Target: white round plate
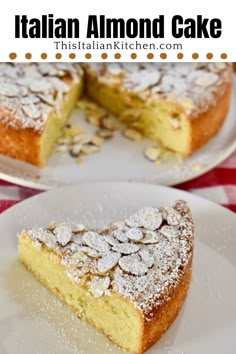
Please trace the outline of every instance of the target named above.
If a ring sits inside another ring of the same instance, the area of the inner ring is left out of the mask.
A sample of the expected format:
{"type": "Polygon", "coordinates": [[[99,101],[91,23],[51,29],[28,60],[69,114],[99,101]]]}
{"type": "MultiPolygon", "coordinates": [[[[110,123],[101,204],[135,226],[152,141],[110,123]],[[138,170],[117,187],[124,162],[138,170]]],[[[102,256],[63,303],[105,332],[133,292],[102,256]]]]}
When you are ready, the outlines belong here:
{"type": "Polygon", "coordinates": [[[235,330],[236,326],[236,256],[236,216],[224,208],[189,193],[166,187],[137,183],[94,183],[67,187],[41,194],[16,205],[0,216],[1,241],[0,254],[0,353],[5,354],[31,353],[44,354],[118,354],[123,352],[111,344],[101,335],[73,315],[71,310],[35,280],[19,261],[17,255],[17,232],[27,226],[41,225],[45,226],[53,220],[57,222],[67,221],[78,222],[94,227],[101,227],[147,205],[170,205],[175,200],[181,198],[187,200],[192,210],[195,226],[195,244],[192,281],[186,301],[177,319],[171,327],[163,336],[147,353],[152,354],[223,354],[236,354],[235,330]]]}
{"type": "MultiPolygon", "coordinates": [[[[100,152],[86,157],[81,164],[77,164],[74,159],[67,154],[56,153],[52,155],[46,167],[42,169],[37,168],[25,163],[0,155],[0,178],[7,180],[11,182],[33,188],[46,189],[85,182],[112,181],[131,181],[155,183],[165,185],[173,185],[187,181],[196,177],[206,172],[218,164],[231,154],[236,147],[236,78],[234,84],[234,90],[232,98],[230,110],[224,125],[220,133],[205,146],[181,163],[174,157],[165,162],[157,165],[147,160],[143,153],[146,146],[150,146],[150,141],[134,142],[130,141],[119,132],[117,132],[114,138],[106,142],[102,147],[100,152]]],[[[84,116],[78,109],[73,112],[70,122],[77,125],[85,131],[94,133],[95,129],[85,121],[84,116]]]]}

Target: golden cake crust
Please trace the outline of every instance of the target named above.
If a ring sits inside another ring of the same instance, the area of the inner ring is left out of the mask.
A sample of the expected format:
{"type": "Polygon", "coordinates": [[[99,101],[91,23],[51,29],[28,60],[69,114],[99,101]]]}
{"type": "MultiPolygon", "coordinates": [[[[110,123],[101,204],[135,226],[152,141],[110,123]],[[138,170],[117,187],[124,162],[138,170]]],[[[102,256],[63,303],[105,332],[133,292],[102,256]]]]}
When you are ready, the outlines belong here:
{"type": "MultiPolygon", "coordinates": [[[[184,201],[177,201],[172,208],[145,208],[119,222],[113,224],[98,234],[94,231],[84,229],[79,231],[73,231],[67,224],[55,225],[46,229],[33,229],[23,231],[19,237],[19,251],[21,260],[36,276],[41,282],[64,301],[73,297],[71,292],[83,291],[82,298],[89,303],[94,303],[97,308],[104,306],[102,313],[108,311],[106,307],[108,303],[121,301],[118,310],[125,306],[125,312],[130,311],[135,314],[135,348],[121,342],[113,334],[109,333],[96,323],[91,316],[86,316],[84,310],[77,308],[76,302],[69,303],[76,313],[106,335],[116,344],[128,351],[134,351],[141,354],[154,344],[169,327],[179,313],[187,293],[191,277],[193,250],[193,223],[189,209],[184,201]],[[68,287],[72,289],[63,295],[62,289],[68,287]]],[[[117,309],[111,311],[111,316],[116,313],[117,309]]],[[[79,299],[79,294],[74,296],[79,299]]]]}

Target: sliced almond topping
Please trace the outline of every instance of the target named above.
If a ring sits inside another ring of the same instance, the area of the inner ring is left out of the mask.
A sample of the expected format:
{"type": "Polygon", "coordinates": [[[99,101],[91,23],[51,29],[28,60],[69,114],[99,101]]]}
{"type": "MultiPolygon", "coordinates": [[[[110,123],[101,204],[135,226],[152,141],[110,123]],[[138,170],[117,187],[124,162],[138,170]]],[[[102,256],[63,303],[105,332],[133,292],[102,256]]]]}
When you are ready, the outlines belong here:
{"type": "Polygon", "coordinates": [[[102,252],[107,252],[111,249],[110,248],[107,242],[103,240],[101,236],[95,232],[91,231],[87,232],[81,237],[83,237],[83,241],[90,247],[102,252]]]}
{"type": "Polygon", "coordinates": [[[38,106],[33,104],[31,105],[26,105],[22,106],[22,109],[27,116],[31,118],[39,118],[40,114],[40,111],[38,106]]]}
{"type": "Polygon", "coordinates": [[[29,86],[30,90],[35,93],[44,93],[46,91],[50,90],[52,86],[49,80],[48,80],[41,78],[41,79],[36,81],[36,80],[31,82],[31,84],[29,86]]]}
{"type": "Polygon", "coordinates": [[[166,225],[164,226],[160,229],[160,231],[164,236],[172,238],[170,237],[174,237],[177,236],[179,232],[178,229],[173,226],[166,225]]]}
{"type": "Polygon", "coordinates": [[[99,258],[100,256],[100,255],[97,250],[96,250],[93,248],[91,248],[87,246],[81,246],[80,250],[84,253],[90,257],[95,258],[99,258]]]}
{"type": "Polygon", "coordinates": [[[71,240],[72,236],[72,230],[70,226],[66,225],[60,225],[56,227],[53,232],[55,235],[58,243],[64,246],[71,240]]]}
{"type": "Polygon", "coordinates": [[[142,134],[136,130],[131,128],[128,128],[124,130],[123,133],[124,136],[133,141],[141,141],[143,138],[142,134]]]}
{"type": "Polygon", "coordinates": [[[104,277],[95,276],[92,280],[88,282],[88,288],[89,290],[95,298],[98,298],[105,294],[109,295],[108,289],[110,284],[110,279],[108,276],[104,277]]]}
{"type": "Polygon", "coordinates": [[[93,136],[92,136],[91,140],[91,144],[93,144],[98,147],[102,145],[104,143],[104,139],[101,137],[95,135],[93,136]]]}
{"type": "Polygon", "coordinates": [[[218,73],[220,72],[226,68],[226,64],[224,63],[220,63],[220,62],[218,63],[211,63],[210,66],[210,70],[213,72],[218,73]]]}
{"type": "Polygon", "coordinates": [[[137,228],[130,228],[130,229],[126,231],[126,235],[130,240],[139,241],[143,238],[143,234],[141,230],[137,228]]]}
{"type": "Polygon", "coordinates": [[[122,254],[113,252],[108,252],[105,256],[98,261],[97,267],[98,271],[100,274],[104,274],[114,268],[117,264],[122,254]]]}
{"type": "Polygon", "coordinates": [[[148,268],[151,268],[153,266],[154,262],[155,261],[153,256],[146,250],[145,249],[141,249],[139,252],[139,254],[141,257],[142,261],[146,264],[148,268]]]}
{"type": "Polygon", "coordinates": [[[77,233],[81,232],[85,230],[85,226],[82,224],[75,224],[77,225],[73,225],[72,231],[73,233],[77,233]]]}
{"type": "Polygon", "coordinates": [[[82,145],[90,143],[93,137],[93,135],[89,134],[80,134],[82,135],[78,135],[73,138],[72,141],[73,144],[80,144],[82,145]]]}
{"type": "Polygon", "coordinates": [[[148,230],[150,231],[146,231],[144,237],[138,242],[145,244],[154,244],[159,242],[159,237],[158,232],[152,231],[148,230]]]}
{"type": "Polygon", "coordinates": [[[100,116],[92,114],[87,114],[86,119],[88,123],[94,126],[99,127],[100,125],[100,116]]]}
{"type": "Polygon", "coordinates": [[[80,154],[82,150],[82,145],[80,144],[73,144],[69,151],[70,151],[70,155],[75,158],[79,157],[80,154]]]}
{"type": "Polygon", "coordinates": [[[87,145],[83,145],[81,149],[81,152],[86,155],[89,155],[95,153],[99,151],[99,148],[97,146],[93,145],[85,144],[87,145]]]}
{"type": "Polygon", "coordinates": [[[134,257],[130,256],[123,256],[123,257],[119,259],[119,265],[123,271],[133,275],[140,276],[144,275],[148,272],[148,268],[147,265],[142,262],[141,262],[134,257]]]}
{"type": "MultiPolygon", "coordinates": [[[[120,244],[118,240],[114,237],[111,235],[106,235],[103,237],[106,242],[113,246],[119,244],[120,244]]],[[[126,240],[127,242],[127,239],[126,240]]]]}
{"type": "Polygon", "coordinates": [[[115,230],[113,233],[114,237],[121,242],[127,242],[128,240],[128,236],[127,238],[126,233],[120,230],[115,230]]]}
{"type": "Polygon", "coordinates": [[[139,250],[141,246],[136,244],[130,243],[121,243],[118,245],[114,245],[112,248],[112,250],[123,254],[130,254],[135,253],[139,250]]]}
{"type": "Polygon", "coordinates": [[[166,219],[168,224],[174,226],[178,225],[179,224],[181,219],[181,215],[174,209],[173,208],[169,208],[167,212],[167,214],[166,219]]]}
{"type": "Polygon", "coordinates": [[[107,115],[102,116],[101,119],[101,124],[102,128],[103,128],[113,131],[118,129],[119,128],[119,124],[117,120],[113,117],[106,114],[107,115]]]}
{"type": "Polygon", "coordinates": [[[152,147],[147,147],[144,152],[145,157],[149,160],[154,162],[155,161],[160,157],[161,153],[161,152],[160,148],[152,147]]]}
{"type": "Polygon", "coordinates": [[[142,220],[142,225],[145,229],[154,231],[155,230],[159,228],[162,222],[162,215],[159,210],[160,209],[155,208],[151,208],[149,207],[145,209],[143,209],[142,220]]]}
{"type": "Polygon", "coordinates": [[[195,81],[195,84],[199,86],[206,87],[208,87],[216,83],[219,79],[218,75],[214,73],[212,73],[208,72],[210,73],[205,73],[195,81]]]}
{"type": "Polygon", "coordinates": [[[97,134],[98,136],[103,138],[105,139],[109,139],[113,137],[113,132],[111,130],[105,129],[99,129],[97,132],[97,134]]]}

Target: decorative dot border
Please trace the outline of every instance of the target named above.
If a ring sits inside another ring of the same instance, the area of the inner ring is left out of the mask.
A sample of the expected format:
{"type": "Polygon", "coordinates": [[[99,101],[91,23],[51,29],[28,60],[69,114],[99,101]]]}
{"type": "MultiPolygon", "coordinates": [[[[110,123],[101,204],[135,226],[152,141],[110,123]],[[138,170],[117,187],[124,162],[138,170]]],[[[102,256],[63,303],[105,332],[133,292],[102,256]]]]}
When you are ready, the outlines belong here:
{"type": "MultiPolygon", "coordinates": [[[[209,52],[205,54],[205,57],[196,52],[195,52],[191,54],[190,54],[193,60],[197,60],[203,58],[203,57],[209,61],[213,59],[213,58],[217,60],[217,57],[222,60],[226,60],[228,57],[227,53],[222,53],[218,56],[212,54],[214,53],[209,52]]],[[[167,53],[163,52],[158,55],[151,52],[150,52],[146,54],[146,58],[149,60],[153,60],[158,59],[162,61],[166,60],[168,57],[167,53]]],[[[100,56],[102,60],[106,60],[110,58],[117,60],[119,60],[123,57],[121,53],[116,53],[112,55],[108,56],[110,55],[104,51],[100,56]]],[[[75,60],[78,56],[73,52],[68,54],[67,58],[71,60],[75,60]]],[[[14,61],[17,57],[17,53],[13,52],[12,52],[8,55],[10,60],[14,61]]],[[[176,58],[181,61],[184,57],[184,53],[180,52],[176,54],[176,58]]],[[[33,57],[32,53],[28,52],[24,55],[29,62],[33,57]]],[[[55,53],[55,59],[58,60],[64,59],[62,54],[58,52],[59,53],[55,53]]],[[[134,52],[130,54],[130,58],[135,61],[138,57],[138,54],[134,52]]],[[[40,56],[42,60],[46,60],[48,58],[48,54],[44,52],[40,54],[40,56]]],[[[87,53],[83,56],[86,60],[90,60],[92,58],[92,54],[91,53],[87,53]]],[[[34,55],[34,60],[36,60],[35,56],[34,55]]]]}

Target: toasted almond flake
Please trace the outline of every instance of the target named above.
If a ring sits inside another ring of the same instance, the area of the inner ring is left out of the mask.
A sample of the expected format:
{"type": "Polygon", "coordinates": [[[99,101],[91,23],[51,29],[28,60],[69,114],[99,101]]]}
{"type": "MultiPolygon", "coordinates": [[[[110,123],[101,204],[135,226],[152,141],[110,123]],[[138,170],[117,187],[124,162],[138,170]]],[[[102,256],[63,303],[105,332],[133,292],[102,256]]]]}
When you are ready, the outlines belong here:
{"type": "Polygon", "coordinates": [[[199,86],[206,87],[208,87],[214,84],[219,80],[219,76],[217,74],[208,72],[210,73],[205,73],[195,81],[195,84],[199,86]]]}
{"type": "Polygon", "coordinates": [[[121,243],[117,245],[114,245],[112,248],[113,251],[118,252],[124,254],[130,254],[135,253],[139,250],[141,246],[136,244],[130,243],[121,243]]]}
{"type": "Polygon", "coordinates": [[[167,214],[166,219],[168,224],[172,226],[174,226],[178,225],[181,219],[181,215],[173,208],[169,208],[167,211],[167,214]]]}
{"type": "Polygon", "coordinates": [[[78,158],[82,150],[82,147],[84,147],[80,144],[73,144],[70,149],[69,151],[71,156],[75,158],[78,158]]]}
{"type": "Polygon", "coordinates": [[[48,94],[46,95],[42,93],[41,93],[37,95],[38,99],[39,97],[41,101],[53,107],[55,104],[55,102],[52,95],[48,94]]]}
{"type": "Polygon", "coordinates": [[[119,259],[119,265],[123,271],[133,275],[139,276],[147,274],[148,270],[148,268],[146,264],[142,262],[141,262],[134,257],[132,256],[124,256],[119,259]]]}
{"type": "Polygon", "coordinates": [[[110,283],[110,279],[108,276],[104,277],[95,276],[92,280],[88,282],[88,288],[92,295],[96,298],[98,298],[104,295],[104,294],[109,295],[109,292],[106,291],[108,290],[110,283]]]}
{"type": "Polygon", "coordinates": [[[101,274],[105,274],[116,266],[121,256],[121,254],[120,253],[112,252],[108,252],[107,254],[98,261],[97,268],[99,273],[101,274]]]}
{"type": "Polygon", "coordinates": [[[38,106],[33,104],[31,105],[26,105],[22,106],[22,110],[28,117],[33,118],[39,118],[40,116],[40,110],[38,106]]]}
{"type": "Polygon", "coordinates": [[[151,268],[153,265],[155,261],[154,257],[148,252],[149,251],[145,249],[141,249],[139,252],[139,254],[142,260],[142,262],[146,264],[148,268],[151,268]]]}
{"type": "Polygon", "coordinates": [[[220,62],[218,63],[211,63],[210,66],[210,71],[217,73],[218,73],[225,69],[226,68],[226,64],[224,63],[220,63],[220,62]]]}
{"type": "Polygon", "coordinates": [[[54,151],[57,152],[64,153],[62,152],[67,152],[69,150],[69,146],[67,145],[56,145],[54,151]]]}
{"type": "Polygon", "coordinates": [[[147,147],[144,152],[145,157],[149,160],[153,162],[157,160],[160,156],[160,148],[152,147],[147,147]]]}
{"type": "Polygon", "coordinates": [[[110,248],[107,242],[101,238],[103,237],[98,234],[98,233],[92,231],[86,232],[83,236],[83,241],[90,247],[102,252],[107,252],[111,249],[110,248]]]}
{"type": "MultiPolygon", "coordinates": [[[[119,242],[116,238],[109,234],[104,236],[103,235],[103,239],[108,243],[113,246],[119,244],[119,242]]],[[[127,239],[126,240],[127,242],[127,239]]]]}
{"type": "Polygon", "coordinates": [[[105,115],[101,117],[100,122],[101,120],[101,127],[112,131],[117,130],[119,128],[119,124],[117,120],[113,117],[106,114],[105,115]]]}
{"type": "Polygon", "coordinates": [[[81,149],[81,152],[86,155],[89,155],[95,153],[99,151],[99,148],[97,146],[93,145],[85,144],[87,145],[83,145],[81,149]]]}
{"type": "Polygon", "coordinates": [[[139,241],[143,238],[143,234],[141,230],[137,228],[131,228],[126,231],[126,235],[130,240],[139,241]]]}
{"type": "Polygon", "coordinates": [[[41,79],[36,81],[36,80],[31,82],[31,84],[29,86],[30,90],[35,93],[43,93],[51,89],[51,84],[49,80],[41,78],[41,79]]]}
{"type": "Polygon", "coordinates": [[[133,141],[141,141],[143,138],[142,134],[136,130],[131,128],[128,128],[124,130],[123,133],[124,136],[133,141]]]}
{"type": "Polygon", "coordinates": [[[148,231],[145,232],[144,237],[138,242],[145,244],[154,244],[159,242],[159,237],[158,232],[148,230],[148,231]]]}
{"type": "Polygon", "coordinates": [[[161,232],[164,236],[169,237],[173,237],[177,236],[179,232],[178,229],[177,230],[174,226],[164,225],[160,230],[160,234],[161,232]]]}
{"type": "Polygon", "coordinates": [[[98,127],[100,126],[100,116],[91,114],[87,114],[86,117],[87,122],[92,125],[98,127]]]}
{"type": "Polygon", "coordinates": [[[97,135],[100,137],[104,139],[108,139],[112,138],[114,134],[113,133],[112,131],[104,128],[105,129],[100,129],[97,131],[97,135]]]}
{"type": "Polygon", "coordinates": [[[128,238],[125,232],[124,232],[120,230],[115,230],[113,233],[113,235],[118,241],[123,242],[128,242],[128,238]]]}
{"type": "Polygon", "coordinates": [[[66,225],[60,225],[56,227],[53,232],[55,235],[58,243],[64,246],[71,240],[72,236],[72,230],[70,226],[66,225]]]}
{"type": "Polygon", "coordinates": [[[104,139],[101,137],[95,135],[93,136],[92,136],[91,140],[91,144],[93,144],[98,147],[99,147],[104,143],[104,139]]]}
{"type": "Polygon", "coordinates": [[[1,83],[0,88],[0,95],[2,95],[10,97],[16,97],[20,94],[21,90],[19,86],[12,84],[5,83],[1,83]]]}
{"type": "Polygon", "coordinates": [[[80,134],[82,135],[78,135],[74,137],[73,136],[72,143],[75,144],[79,144],[83,145],[87,144],[91,142],[93,138],[93,135],[89,134],[80,134]]]}
{"type": "Polygon", "coordinates": [[[79,233],[85,230],[85,226],[82,224],[77,224],[73,226],[72,231],[74,233],[79,233]]]}
{"type": "Polygon", "coordinates": [[[142,225],[145,229],[154,231],[155,230],[159,228],[162,222],[162,215],[159,209],[147,207],[148,208],[143,209],[142,218],[142,225]]]}
{"type": "Polygon", "coordinates": [[[86,246],[81,246],[81,251],[90,257],[95,258],[99,258],[100,256],[97,250],[93,248],[86,246]]]}

